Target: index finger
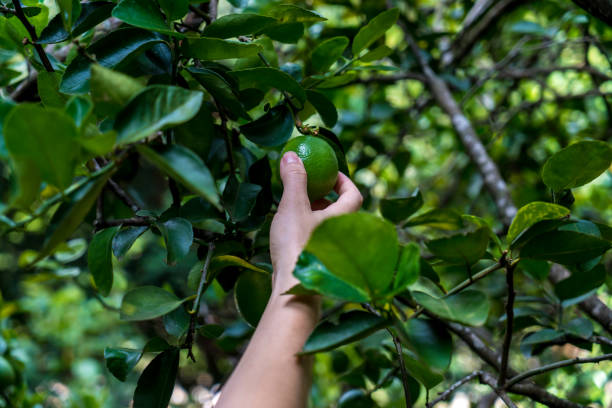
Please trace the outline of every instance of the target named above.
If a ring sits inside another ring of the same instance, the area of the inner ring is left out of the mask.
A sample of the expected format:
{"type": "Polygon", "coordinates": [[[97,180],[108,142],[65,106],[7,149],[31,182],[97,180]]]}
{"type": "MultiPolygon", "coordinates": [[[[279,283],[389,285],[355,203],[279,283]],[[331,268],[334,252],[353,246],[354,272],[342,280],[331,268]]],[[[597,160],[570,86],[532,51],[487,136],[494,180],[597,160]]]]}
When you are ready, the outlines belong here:
{"type": "Polygon", "coordinates": [[[333,216],[356,211],[360,208],[363,201],[363,197],[351,179],[339,171],[338,175],[338,179],[334,189],[339,196],[338,200],[330,205],[322,211],[325,216],[333,216]]]}

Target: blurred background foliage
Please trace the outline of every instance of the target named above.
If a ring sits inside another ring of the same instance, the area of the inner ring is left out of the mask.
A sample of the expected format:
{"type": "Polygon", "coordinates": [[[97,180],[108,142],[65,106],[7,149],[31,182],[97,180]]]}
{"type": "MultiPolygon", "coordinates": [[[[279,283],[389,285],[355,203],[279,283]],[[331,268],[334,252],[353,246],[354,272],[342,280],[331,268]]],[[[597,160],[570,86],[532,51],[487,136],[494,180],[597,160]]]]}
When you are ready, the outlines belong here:
{"type": "MultiPolygon", "coordinates": [[[[547,158],[569,144],[584,138],[611,141],[612,28],[568,1],[515,2],[472,41],[464,55],[452,56],[460,48],[466,16],[479,0],[410,0],[397,2],[426,58],[451,89],[510,188],[513,200],[518,207],[533,201],[551,201],[551,194],[541,181],[540,171],[547,158]]],[[[120,320],[116,309],[129,284],[165,286],[182,295],[188,295],[187,276],[199,257],[193,251],[175,266],[166,265],[162,238],[148,231],[124,258],[115,262],[115,285],[110,296],[103,299],[91,289],[85,253],[92,226],[85,222],[65,247],[34,270],[24,268],[33,257],[29,249],[40,246],[50,215],[30,223],[26,232],[12,231],[0,239],[0,346],[19,365],[26,380],[24,407],[128,407],[138,375],[150,360],[143,359],[124,384],[116,380],[104,367],[103,349],[108,346],[139,348],[155,333],[159,321],[130,324],[120,320]]],[[[419,188],[427,208],[450,208],[485,218],[498,233],[504,230],[493,201],[485,189],[482,177],[457,138],[449,117],[436,103],[419,77],[419,67],[399,26],[392,27],[383,42],[394,51],[371,70],[356,73],[350,83],[323,91],[339,110],[339,119],[333,129],[346,149],[350,170],[365,198],[364,209],[376,212],[381,197],[408,196],[419,188]]],[[[195,352],[197,363],[182,365],[172,400],[173,407],[194,407],[208,403],[217,386],[230,372],[252,330],[238,315],[231,294],[216,283],[205,293],[205,322],[225,325],[226,330],[219,340],[201,339],[195,352]]],[[[383,0],[313,0],[298,3],[328,19],[325,23],[312,23],[297,44],[274,43],[280,64],[304,64],[315,44],[326,38],[342,34],[352,38],[363,24],[387,7],[383,0]]],[[[350,378],[350,369],[364,364],[363,355],[375,356],[381,365],[363,368],[375,372],[387,364],[390,356],[380,351],[380,339],[374,336],[336,351],[316,355],[312,407],[334,406],[347,385],[360,386],[364,378],[350,378]]],[[[612,363],[565,369],[536,379],[552,393],[581,403],[604,407],[612,405],[612,363]]],[[[0,17],[0,83],[3,97],[10,97],[27,78],[31,69],[23,47],[10,35],[9,18],[0,17]]],[[[612,223],[612,176],[607,171],[590,184],[574,190],[573,215],[598,222],[612,223]]],[[[135,175],[127,165],[116,175],[138,201],[163,211],[172,200],[162,177],[153,167],[141,167],[135,175]]],[[[480,367],[480,363],[459,340],[445,382],[430,391],[433,396],[454,380],[480,367]]],[[[537,358],[514,354],[512,363],[521,369],[536,367],[539,361],[580,355],[579,348],[567,346],[553,347],[537,358]]],[[[41,12],[30,19],[39,32],[60,9],[56,0],[24,0],[23,5],[40,7],[41,12]]],[[[503,307],[504,277],[495,275],[475,286],[487,293],[498,313],[503,307]]],[[[401,407],[401,384],[397,381],[372,395],[381,407],[401,407]]],[[[517,277],[524,296],[537,295],[549,289],[535,271],[517,277]]],[[[491,400],[487,387],[473,383],[455,398],[454,404],[491,400]]],[[[270,0],[244,1],[239,10],[264,13],[276,5],[270,0]]],[[[606,305],[612,306],[609,291],[612,282],[608,254],[606,283],[597,294],[606,305]]],[[[221,0],[218,5],[219,16],[233,12],[236,4],[221,0]]],[[[444,285],[462,280],[450,270],[440,274],[444,285]]],[[[67,61],[79,52],[67,42],[51,47],[55,52],[69,46],[67,61]]],[[[489,321],[486,326],[497,335],[504,330],[499,321],[489,321]]],[[[119,203],[112,211],[117,217],[130,215],[119,203]]],[[[323,125],[316,114],[307,119],[308,124],[323,125]]],[[[87,43],[96,30],[89,31],[79,41],[87,43]]],[[[419,403],[425,403],[425,389],[420,390],[419,403]]],[[[0,195],[7,196],[6,183],[1,185],[0,195]]],[[[537,406],[525,399],[520,406],[537,406]]],[[[276,196],[281,189],[275,175],[276,196]]],[[[108,29],[108,20],[96,29],[108,29]]]]}

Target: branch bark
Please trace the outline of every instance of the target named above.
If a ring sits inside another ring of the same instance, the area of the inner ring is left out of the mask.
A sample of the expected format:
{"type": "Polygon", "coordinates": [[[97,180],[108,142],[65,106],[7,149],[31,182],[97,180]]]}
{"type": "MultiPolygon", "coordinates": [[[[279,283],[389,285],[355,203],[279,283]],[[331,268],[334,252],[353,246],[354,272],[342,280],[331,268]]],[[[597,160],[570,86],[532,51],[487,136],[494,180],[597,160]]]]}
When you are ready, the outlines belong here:
{"type": "Polygon", "coordinates": [[[37,52],[46,71],[51,72],[55,72],[42,45],[38,44],[38,39],[35,28],[31,25],[24,13],[19,0],[12,0],[15,10],[15,14],[16,16],[27,30],[30,36],[30,39],[36,51],[37,52]]]}

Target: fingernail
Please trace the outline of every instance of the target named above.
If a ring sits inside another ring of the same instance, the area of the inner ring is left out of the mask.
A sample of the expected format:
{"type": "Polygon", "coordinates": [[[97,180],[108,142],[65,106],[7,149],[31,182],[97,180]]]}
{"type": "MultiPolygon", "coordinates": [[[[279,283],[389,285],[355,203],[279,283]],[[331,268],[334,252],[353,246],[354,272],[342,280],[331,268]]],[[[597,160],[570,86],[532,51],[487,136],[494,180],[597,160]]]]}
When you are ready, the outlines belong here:
{"type": "Polygon", "coordinates": [[[295,163],[299,161],[299,158],[296,153],[292,151],[287,151],[289,152],[285,153],[282,159],[283,160],[285,164],[290,164],[295,163]]]}

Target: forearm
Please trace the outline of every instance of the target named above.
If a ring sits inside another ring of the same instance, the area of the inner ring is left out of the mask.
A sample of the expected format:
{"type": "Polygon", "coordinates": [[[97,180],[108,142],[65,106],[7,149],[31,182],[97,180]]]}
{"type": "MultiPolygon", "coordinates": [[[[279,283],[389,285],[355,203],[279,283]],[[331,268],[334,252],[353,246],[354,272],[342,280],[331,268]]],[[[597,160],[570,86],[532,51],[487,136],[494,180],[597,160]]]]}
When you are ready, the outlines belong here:
{"type": "Polygon", "coordinates": [[[281,295],[280,290],[273,293],[256,330],[246,350],[234,372],[222,390],[217,408],[235,408],[239,407],[266,408],[302,408],[306,406],[311,382],[312,357],[297,356],[318,321],[320,309],[320,299],[312,297],[298,297],[290,295],[281,295]]]}

